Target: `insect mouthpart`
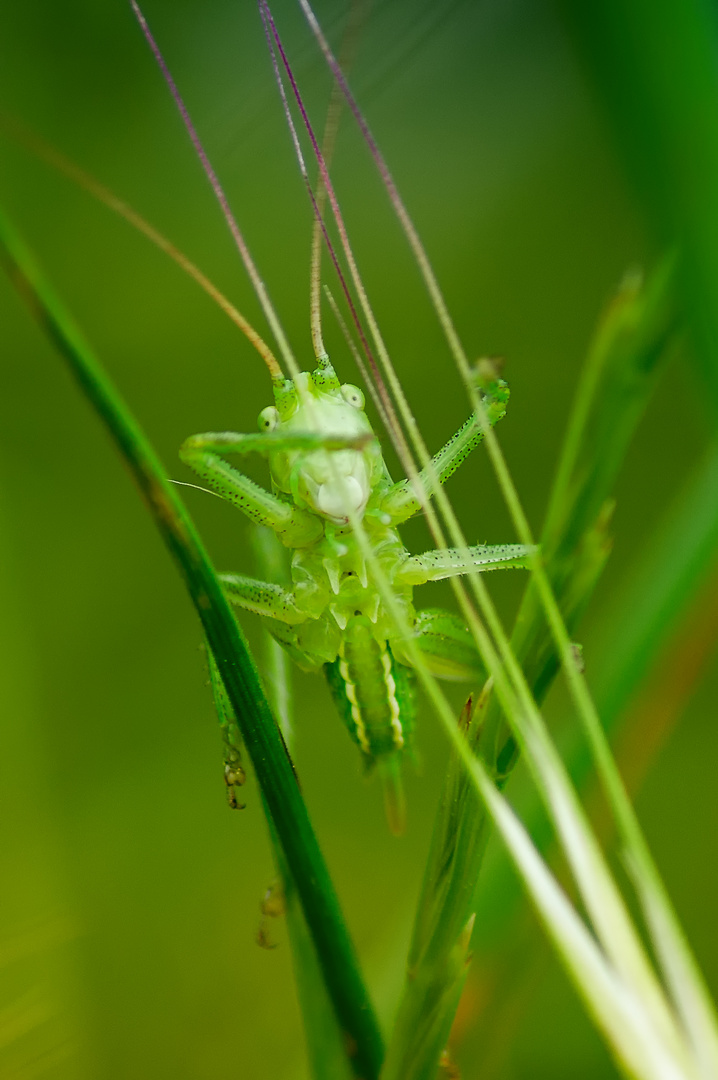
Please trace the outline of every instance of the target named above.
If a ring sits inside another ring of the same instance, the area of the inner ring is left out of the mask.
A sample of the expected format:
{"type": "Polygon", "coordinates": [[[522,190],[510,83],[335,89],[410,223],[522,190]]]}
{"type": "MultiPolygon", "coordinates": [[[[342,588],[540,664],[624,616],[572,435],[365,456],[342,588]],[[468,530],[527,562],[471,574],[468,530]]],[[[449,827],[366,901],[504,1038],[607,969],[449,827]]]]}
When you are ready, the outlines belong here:
{"type": "Polygon", "coordinates": [[[347,450],[328,454],[324,452],[310,455],[302,462],[299,479],[300,492],[314,511],[338,525],[347,525],[351,515],[363,516],[371,490],[368,468],[362,452],[347,450]]]}
{"type": "Polygon", "coordinates": [[[360,484],[354,476],[348,476],[320,485],[317,494],[317,511],[326,516],[337,523],[348,523],[350,513],[361,514],[365,509],[367,498],[360,484]]]}

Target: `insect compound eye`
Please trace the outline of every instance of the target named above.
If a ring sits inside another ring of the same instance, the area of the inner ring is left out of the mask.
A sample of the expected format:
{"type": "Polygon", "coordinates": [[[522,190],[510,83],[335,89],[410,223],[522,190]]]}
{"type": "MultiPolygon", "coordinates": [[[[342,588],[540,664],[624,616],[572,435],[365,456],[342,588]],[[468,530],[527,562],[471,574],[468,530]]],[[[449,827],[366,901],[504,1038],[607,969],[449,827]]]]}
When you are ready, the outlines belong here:
{"type": "Polygon", "coordinates": [[[363,392],[357,387],[351,384],[345,384],[341,386],[341,393],[345,401],[354,408],[361,410],[365,408],[365,400],[363,392]]]}
{"type": "Polygon", "coordinates": [[[279,413],[275,406],[268,406],[259,414],[258,421],[258,427],[261,432],[271,432],[279,425],[279,413]]]}

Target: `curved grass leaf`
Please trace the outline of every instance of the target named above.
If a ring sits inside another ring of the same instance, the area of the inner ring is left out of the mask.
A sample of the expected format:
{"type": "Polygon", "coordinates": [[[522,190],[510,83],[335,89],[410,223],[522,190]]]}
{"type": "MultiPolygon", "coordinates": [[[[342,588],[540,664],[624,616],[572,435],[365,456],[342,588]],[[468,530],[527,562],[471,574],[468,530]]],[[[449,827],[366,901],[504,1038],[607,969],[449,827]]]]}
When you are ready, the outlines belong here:
{"type": "MultiPolygon", "coordinates": [[[[670,296],[671,266],[668,261],[645,286],[634,276],[626,280],[603,318],[590,349],[577,394],[541,543],[547,571],[568,626],[575,626],[608,556],[606,504],[627,446],[648,399],[675,329],[675,316],[670,296]]],[[[463,779],[461,762],[453,760],[447,778],[417,914],[408,966],[409,974],[399,1009],[399,1022],[389,1049],[389,1060],[402,1061],[395,1074],[423,1078],[438,1059],[442,1046],[427,1046],[425,1059],[415,1072],[409,1065],[418,1059],[409,1033],[420,1023],[445,1031],[453,1015],[445,989],[452,973],[451,958],[461,931],[475,906],[474,895],[490,830],[477,795],[463,779]]],[[[558,669],[558,659],[533,580],[528,584],[512,638],[512,646],[523,667],[537,700],[541,701],[558,669]]],[[[483,757],[500,783],[505,782],[517,760],[517,745],[497,702],[484,693],[472,719],[470,738],[475,751],[483,757]]]]}
{"type": "Polygon", "coordinates": [[[134,477],[164,539],[180,569],[211,648],[253,764],[266,807],[301,902],[329,996],[346,1041],[355,1075],[365,1078],[378,1077],[382,1054],[381,1038],[331,881],[308,817],[289,755],[273,718],[243,636],[225,598],[215,572],[181,500],[144,435],[63,306],[34,263],[32,257],[4,215],[0,213],[0,255],[15,286],[28,302],[33,314],[67,362],[73,374],[110,433],[134,477]]]}

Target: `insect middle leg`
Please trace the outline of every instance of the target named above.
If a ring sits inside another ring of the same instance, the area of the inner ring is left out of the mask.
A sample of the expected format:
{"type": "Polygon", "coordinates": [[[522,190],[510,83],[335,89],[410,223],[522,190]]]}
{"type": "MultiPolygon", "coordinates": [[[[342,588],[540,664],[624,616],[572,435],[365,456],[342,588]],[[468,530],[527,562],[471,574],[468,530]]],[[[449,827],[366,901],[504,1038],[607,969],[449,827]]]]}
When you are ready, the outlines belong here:
{"type": "MultiPolygon", "coordinates": [[[[431,460],[431,464],[419,472],[418,483],[428,500],[436,492],[436,484],[442,485],[461,465],[484,438],[484,428],[476,416],[472,415],[431,460]]],[[[391,517],[393,524],[400,524],[413,516],[421,510],[422,504],[410,479],[405,479],[392,486],[382,501],[381,509],[391,517]]],[[[494,378],[487,381],[484,397],[485,420],[492,427],[505,415],[509,394],[507,384],[502,379],[494,378]]]]}
{"type": "Polygon", "coordinates": [[[435,550],[407,558],[397,571],[396,582],[413,586],[470,573],[504,569],[523,569],[528,567],[530,556],[538,550],[534,546],[515,545],[484,545],[468,547],[464,549],[454,548],[435,550]]]}
{"type": "Polygon", "coordinates": [[[262,616],[272,618],[289,625],[300,623],[307,619],[307,614],[299,609],[292,593],[278,584],[264,582],[242,575],[231,573],[219,574],[221,583],[229,601],[235,606],[262,616]]]}

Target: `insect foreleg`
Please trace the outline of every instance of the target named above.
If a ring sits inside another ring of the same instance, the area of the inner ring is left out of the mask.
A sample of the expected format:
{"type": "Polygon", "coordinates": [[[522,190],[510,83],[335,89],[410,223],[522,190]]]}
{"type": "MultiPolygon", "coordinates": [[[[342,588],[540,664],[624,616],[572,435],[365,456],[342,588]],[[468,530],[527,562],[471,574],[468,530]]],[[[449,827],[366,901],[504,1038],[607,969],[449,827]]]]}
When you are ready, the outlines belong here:
{"type": "Polygon", "coordinates": [[[323,525],[315,516],[295,507],[267,491],[234,468],[221,455],[227,453],[244,453],[256,450],[258,443],[266,448],[266,440],[272,436],[239,435],[232,433],[208,433],[190,437],[180,449],[180,456],[219,496],[239,507],[254,523],[270,527],[284,543],[291,545],[309,544],[320,537],[323,525]]]}
{"type": "Polygon", "coordinates": [[[410,557],[397,569],[395,579],[397,583],[414,586],[468,573],[473,570],[482,572],[492,570],[526,568],[530,557],[537,549],[523,545],[502,545],[486,546],[482,545],[461,549],[449,549],[430,551],[420,555],[410,557]]]}
{"type": "Polygon", "coordinates": [[[330,451],[337,451],[345,449],[361,449],[376,437],[371,433],[364,433],[347,436],[337,433],[321,433],[309,431],[298,431],[288,432],[279,431],[248,434],[230,432],[211,432],[194,435],[185,440],[180,450],[180,457],[190,463],[196,452],[212,452],[216,454],[240,454],[257,453],[265,455],[279,451],[312,451],[322,449],[330,451]]]}
{"type": "Polygon", "coordinates": [[[307,614],[297,607],[293,594],[279,585],[260,581],[238,574],[227,573],[219,576],[228,599],[234,606],[251,611],[259,615],[273,618],[290,625],[301,623],[307,619],[307,614]]]}
{"type": "Polygon", "coordinates": [[[270,493],[241,473],[225,460],[223,455],[257,452],[266,455],[299,451],[311,452],[319,450],[334,451],[350,449],[363,449],[374,437],[372,432],[353,433],[348,436],[333,433],[301,432],[269,432],[254,434],[240,434],[231,432],[207,433],[192,436],[180,447],[180,457],[223,498],[235,504],[255,523],[270,527],[287,546],[304,546],[317,540],[323,534],[323,524],[317,517],[270,493]]]}

